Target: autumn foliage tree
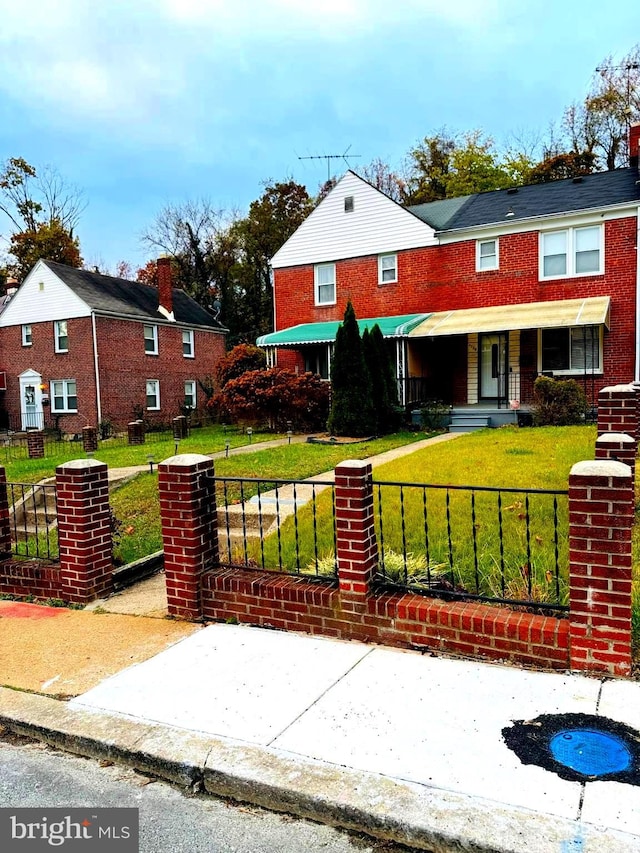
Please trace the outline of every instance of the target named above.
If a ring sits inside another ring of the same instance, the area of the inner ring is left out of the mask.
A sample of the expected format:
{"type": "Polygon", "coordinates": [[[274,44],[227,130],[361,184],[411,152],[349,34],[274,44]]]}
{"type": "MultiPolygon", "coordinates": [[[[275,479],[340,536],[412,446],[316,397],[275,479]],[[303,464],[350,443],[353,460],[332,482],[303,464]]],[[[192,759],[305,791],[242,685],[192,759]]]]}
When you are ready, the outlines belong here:
{"type": "Polygon", "coordinates": [[[241,376],[249,371],[263,370],[266,366],[266,356],[264,351],[256,346],[248,344],[239,344],[232,349],[218,362],[217,371],[217,380],[218,386],[221,390],[228,382],[241,376]]]}

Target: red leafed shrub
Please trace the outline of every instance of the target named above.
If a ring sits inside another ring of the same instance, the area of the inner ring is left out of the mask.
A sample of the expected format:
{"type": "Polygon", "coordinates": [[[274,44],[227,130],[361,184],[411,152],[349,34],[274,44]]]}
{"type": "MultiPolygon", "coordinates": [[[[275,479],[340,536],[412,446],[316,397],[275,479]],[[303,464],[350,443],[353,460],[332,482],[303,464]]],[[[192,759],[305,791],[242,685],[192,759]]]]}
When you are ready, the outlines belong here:
{"type": "Polygon", "coordinates": [[[328,414],[330,389],[328,384],[312,373],[297,374],[290,369],[272,368],[267,370],[255,370],[246,372],[237,378],[229,380],[207,405],[220,417],[268,424],[271,429],[282,431],[287,430],[289,421],[295,431],[311,431],[325,428],[328,414]]]}
{"type": "Polygon", "coordinates": [[[222,389],[229,381],[236,379],[246,372],[260,370],[266,367],[266,356],[263,350],[253,345],[247,344],[239,344],[232,349],[219,361],[217,369],[217,380],[218,388],[222,389]]]}

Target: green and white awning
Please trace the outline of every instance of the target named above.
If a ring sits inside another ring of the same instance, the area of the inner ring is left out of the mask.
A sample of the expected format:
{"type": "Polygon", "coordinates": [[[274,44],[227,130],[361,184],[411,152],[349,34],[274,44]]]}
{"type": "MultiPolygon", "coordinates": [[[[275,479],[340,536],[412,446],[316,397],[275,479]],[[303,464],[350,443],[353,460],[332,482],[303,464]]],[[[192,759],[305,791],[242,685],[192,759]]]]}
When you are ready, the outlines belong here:
{"type": "MultiPolygon", "coordinates": [[[[261,336],[257,340],[257,345],[261,347],[292,347],[335,342],[337,331],[343,321],[330,321],[326,322],[301,324],[261,336]]],[[[428,313],[421,313],[362,319],[358,318],[357,322],[361,333],[377,324],[380,328],[384,338],[400,338],[407,337],[409,332],[429,317],[428,313]]]]}

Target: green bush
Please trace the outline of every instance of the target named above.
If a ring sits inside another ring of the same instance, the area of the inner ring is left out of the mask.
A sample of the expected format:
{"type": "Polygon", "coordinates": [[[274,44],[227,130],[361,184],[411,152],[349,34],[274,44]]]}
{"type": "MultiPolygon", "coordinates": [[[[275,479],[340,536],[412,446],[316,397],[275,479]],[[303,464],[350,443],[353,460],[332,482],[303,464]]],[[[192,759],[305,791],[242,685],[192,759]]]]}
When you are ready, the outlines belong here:
{"type": "Polygon", "coordinates": [[[586,399],[584,391],[574,379],[560,380],[542,376],[537,378],[534,384],[534,403],[532,411],[534,426],[564,426],[583,423],[586,409],[586,399]]]}
{"type": "Polygon", "coordinates": [[[426,400],[420,410],[422,426],[428,432],[443,430],[449,425],[450,419],[450,408],[441,400],[426,400]]]}
{"type": "Polygon", "coordinates": [[[332,435],[361,437],[373,435],[376,429],[376,418],[372,399],[370,375],[364,357],[361,337],[352,304],[348,302],[343,322],[338,328],[331,367],[331,380],[332,394],[331,409],[328,422],[328,430],[332,435]]]}

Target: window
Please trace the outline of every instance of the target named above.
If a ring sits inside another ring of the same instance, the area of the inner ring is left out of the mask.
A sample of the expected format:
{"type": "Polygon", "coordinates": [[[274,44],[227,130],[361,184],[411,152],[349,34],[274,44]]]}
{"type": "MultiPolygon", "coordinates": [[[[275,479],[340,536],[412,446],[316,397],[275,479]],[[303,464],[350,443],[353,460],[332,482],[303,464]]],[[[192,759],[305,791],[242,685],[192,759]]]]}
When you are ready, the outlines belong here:
{"type": "Polygon", "coordinates": [[[160,395],[159,380],[146,380],[146,406],[147,410],[160,410],[160,395]]]}
{"type": "Polygon", "coordinates": [[[52,380],[50,384],[51,390],[51,398],[52,412],[57,413],[64,413],[77,412],[77,391],[76,380],[68,379],[66,380],[52,380]]]}
{"type": "Polygon", "coordinates": [[[597,326],[584,326],[580,327],[545,329],[541,330],[541,371],[551,371],[561,373],[582,373],[601,372],[601,328],[597,326]]]}
{"type": "Polygon", "coordinates": [[[196,409],[196,380],[189,380],[184,382],[184,406],[190,409],[196,409]]]}
{"type": "Polygon", "coordinates": [[[144,325],[144,339],[145,353],[156,355],[158,354],[158,327],[155,325],[144,325]]]}
{"type": "Polygon", "coordinates": [[[488,270],[495,270],[499,268],[498,243],[496,238],[491,240],[479,240],[476,244],[476,271],[480,272],[488,270]]]}
{"type": "Polygon", "coordinates": [[[55,352],[61,353],[64,352],[68,352],[68,331],[66,319],[61,321],[55,321],[54,328],[55,352]]]}
{"type": "Polygon", "coordinates": [[[336,303],[336,268],[334,263],[328,263],[326,264],[320,264],[315,266],[315,305],[331,305],[336,303]]]}
{"type": "Polygon", "coordinates": [[[388,254],[379,256],[378,261],[378,272],[379,276],[378,280],[379,284],[383,284],[397,282],[397,254],[388,254]]]}
{"type": "Polygon", "coordinates": [[[313,373],[324,379],[329,379],[330,347],[325,345],[325,346],[312,347],[306,348],[304,353],[305,357],[305,371],[313,373]]]}
{"type": "Polygon", "coordinates": [[[540,268],[540,279],[593,274],[603,273],[602,254],[602,226],[596,225],[545,233],[541,233],[540,254],[541,259],[540,268]]]}
{"type": "Polygon", "coordinates": [[[32,328],[31,324],[26,324],[21,326],[22,338],[22,346],[32,346],[32,328]]]}
{"type": "Polygon", "coordinates": [[[194,358],[194,334],[193,330],[182,330],[182,345],[183,357],[188,358],[194,358]]]}

